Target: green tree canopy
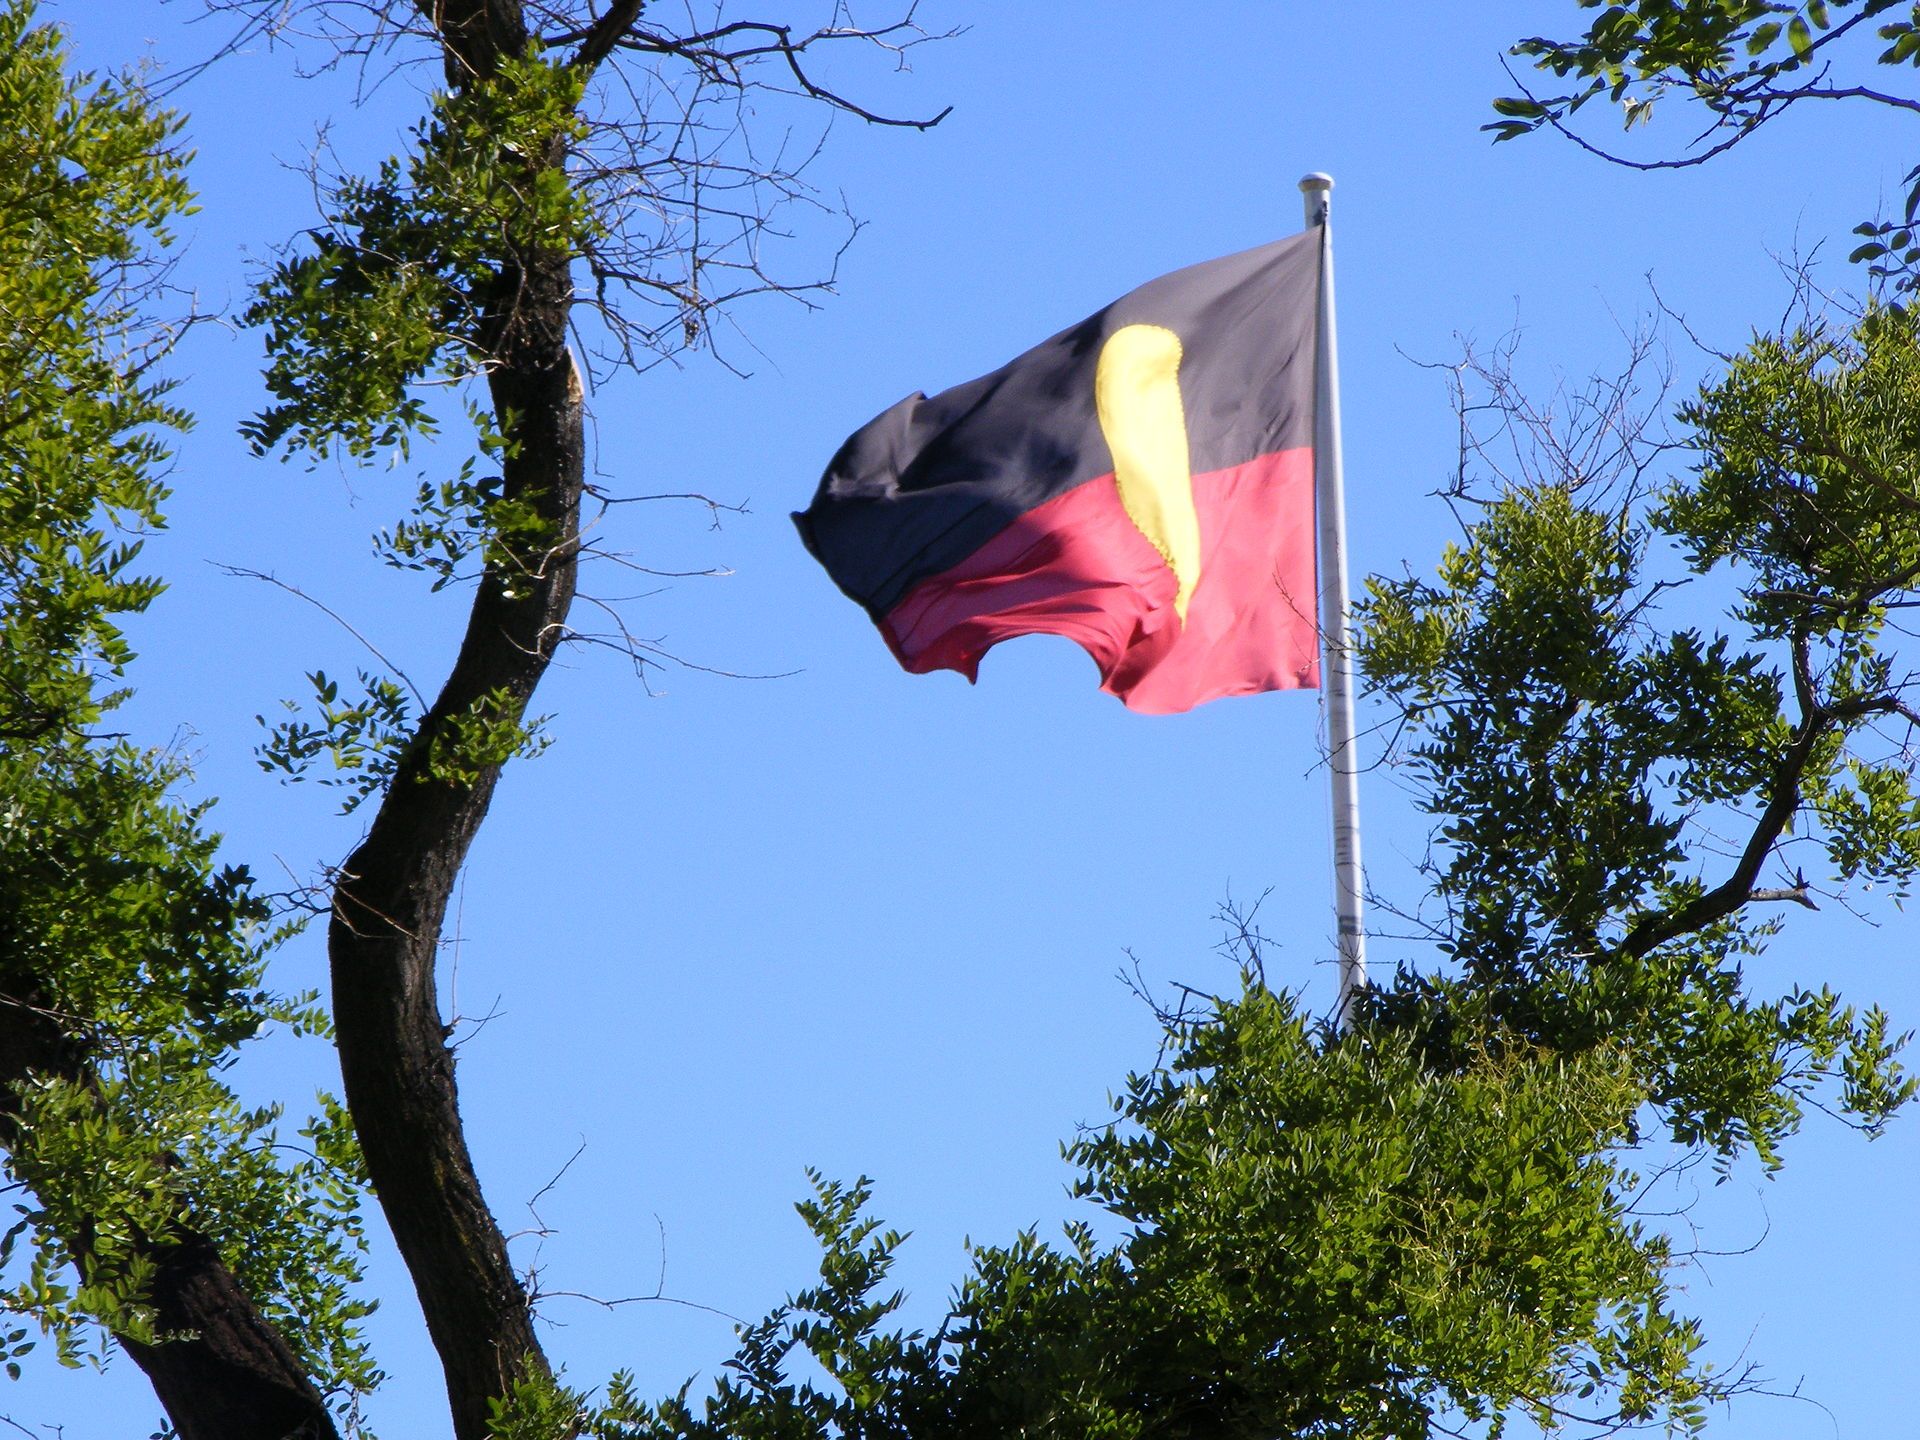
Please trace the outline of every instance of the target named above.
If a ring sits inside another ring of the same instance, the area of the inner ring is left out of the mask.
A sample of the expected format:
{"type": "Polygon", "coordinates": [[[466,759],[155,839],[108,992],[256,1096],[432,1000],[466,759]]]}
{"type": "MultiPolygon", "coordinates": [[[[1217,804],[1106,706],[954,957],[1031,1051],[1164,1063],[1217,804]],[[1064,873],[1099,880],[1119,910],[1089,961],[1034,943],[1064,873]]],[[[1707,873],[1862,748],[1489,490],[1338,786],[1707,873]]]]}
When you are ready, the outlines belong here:
{"type": "Polygon", "coordinates": [[[246,870],[221,865],[201,808],[178,798],[190,777],[181,759],[105,731],[133,657],[120,624],[159,595],[161,583],[137,570],[143,534],[161,525],[168,433],[187,424],[154,371],[173,335],[151,319],[170,222],[190,206],[172,118],[129,83],[69,75],[56,31],[35,23],[30,3],[0,4],[0,1133],[8,1176],[33,1198],[1,1247],[5,1306],[24,1321],[5,1334],[10,1371],[43,1333],[70,1364],[110,1332],[148,1372],[186,1438],[256,1422],[332,1431],[315,1380],[343,1401],[375,1379],[355,1330],[365,1305],[346,1294],[358,1274],[355,1163],[343,1117],[332,1111],[309,1124],[310,1157],[288,1165],[278,1158],[281,1112],[244,1107],[220,1075],[237,1047],[273,1023],[323,1029],[320,1016],[263,988],[263,967],[275,935],[246,870]]]}

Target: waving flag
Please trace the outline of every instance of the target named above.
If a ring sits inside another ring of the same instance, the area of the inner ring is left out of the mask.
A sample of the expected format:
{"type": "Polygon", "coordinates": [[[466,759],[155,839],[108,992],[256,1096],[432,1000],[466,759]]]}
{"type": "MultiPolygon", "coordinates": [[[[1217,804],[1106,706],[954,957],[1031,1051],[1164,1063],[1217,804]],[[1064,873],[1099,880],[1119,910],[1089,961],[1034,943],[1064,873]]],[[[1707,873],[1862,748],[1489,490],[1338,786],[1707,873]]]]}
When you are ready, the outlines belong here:
{"type": "Polygon", "coordinates": [[[1095,659],[1105,688],[1137,712],[1174,713],[1218,697],[1319,684],[1312,455],[1321,237],[1312,229],[1286,240],[1166,275],[1136,290],[989,375],[932,397],[912,395],[852,434],[828,467],[811,507],[794,517],[807,546],[845,592],[865,607],[904,668],[917,674],[945,667],[975,679],[981,656],[1001,639],[1044,632],[1072,638],[1095,659]]]}

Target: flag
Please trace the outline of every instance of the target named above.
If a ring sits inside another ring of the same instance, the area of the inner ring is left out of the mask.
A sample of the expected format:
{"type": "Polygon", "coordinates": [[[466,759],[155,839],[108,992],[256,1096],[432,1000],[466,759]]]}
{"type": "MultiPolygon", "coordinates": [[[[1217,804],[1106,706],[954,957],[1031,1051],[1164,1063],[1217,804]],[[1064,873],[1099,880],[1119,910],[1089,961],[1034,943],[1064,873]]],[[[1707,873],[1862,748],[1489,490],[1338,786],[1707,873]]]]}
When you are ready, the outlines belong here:
{"type": "Polygon", "coordinates": [[[1044,632],[1077,641],[1097,662],[1104,688],[1140,713],[1174,713],[1223,696],[1318,685],[1312,446],[1321,235],[1319,229],[1158,278],[988,375],[935,396],[911,395],[852,434],[829,465],[810,508],[794,517],[806,545],[846,594],[865,607],[903,667],[914,673],[950,668],[974,680],[983,653],[1007,637],[1044,632]]]}

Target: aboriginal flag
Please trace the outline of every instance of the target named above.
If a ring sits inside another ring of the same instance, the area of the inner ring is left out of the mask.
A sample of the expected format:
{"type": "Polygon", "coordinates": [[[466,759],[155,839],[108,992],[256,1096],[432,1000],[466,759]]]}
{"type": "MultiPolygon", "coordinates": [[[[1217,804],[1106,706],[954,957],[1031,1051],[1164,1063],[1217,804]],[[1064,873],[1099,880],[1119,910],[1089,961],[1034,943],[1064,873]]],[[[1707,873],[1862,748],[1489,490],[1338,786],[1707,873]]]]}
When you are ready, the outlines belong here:
{"type": "Polygon", "coordinates": [[[947,667],[974,679],[981,656],[999,640],[1030,633],[1060,634],[1082,645],[1098,664],[1104,688],[1141,713],[1177,713],[1217,697],[1318,684],[1312,456],[1321,230],[1157,278],[989,375],[937,395],[908,397],[853,434],[830,463],[810,508],[794,517],[806,545],[843,590],[866,608],[904,668],[916,674],[947,667]]]}

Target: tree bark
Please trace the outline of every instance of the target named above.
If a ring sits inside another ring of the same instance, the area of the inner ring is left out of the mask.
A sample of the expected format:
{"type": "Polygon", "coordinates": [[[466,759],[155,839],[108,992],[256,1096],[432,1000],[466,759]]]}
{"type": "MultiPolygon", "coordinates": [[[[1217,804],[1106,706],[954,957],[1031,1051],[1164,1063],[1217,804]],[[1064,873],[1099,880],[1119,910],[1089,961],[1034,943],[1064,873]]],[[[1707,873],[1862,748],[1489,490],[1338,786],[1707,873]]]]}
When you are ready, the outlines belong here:
{"type": "MultiPolygon", "coordinates": [[[[329,932],[333,1006],[347,1098],[375,1190],[410,1273],[444,1370],[458,1440],[485,1440],[490,1404],[522,1376],[549,1374],[524,1292],[474,1170],[459,1111],[454,1059],[437,1000],[436,963],[440,934],[456,879],[492,798],[500,767],[487,764],[458,782],[434,775],[434,742],[480,706],[517,723],[559,643],[574,594],[585,451],[584,396],[566,339],[572,292],[571,257],[561,251],[503,255],[480,328],[495,422],[510,442],[502,459],[502,498],[532,507],[546,525],[540,543],[525,553],[489,557],[453,669],[398,766],[364,841],[341,868],[329,932]]],[[[494,73],[500,58],[525,48],[528,35],[515,0],[421,0],[441,37],[449,81],[458,88],[494,73]]],[[[534,168],[565,163],[558,152],[530,161],[534,168]]]]}
{"type": "Polygon", "coordinates": [[[376,1192],[409,1270],[443,1366],[458,1440],[485,1440],[489,1402],[524,1373],[546,1371],[525,1296],[475,1173],[460,1118],[453,1060],[435,989],[439,937],[456,879],[492,797],[500,767],[491,765],[471,784],[451,783],[431,775],[431,739],[492,695],[510,697],[506,713],[518,717],[549,662],[572,598],[584,450],[582,395],[562,338],[546,364],[502,363],[489,380],[498,412],[518,415],[516,455],[506,463],[506,494],[533,501],[564,538],[537,568],[493,567],[484,576],[454,668],[396,773],[365,840],[342,867],[329,931],[333,1008],[347,1099],[376,1192]]]}
{"type": "MultiPolygon", "coordinates": [[[[158,1331],[184,1337],[150,1345],[116,1333],[116,1340],[147,1376],[181,1440],[337,1440],[338,1433],[322,1397],[288,1343],[260,1311],[207,1237],[181,1224],[160,1240],[141,1242],[155,1269],[149,1297],[158,1331]]],[[[0,996],[0,1144],[18,1150],[21,1089],[33,1076],[47,1076],[85,1085],[92,1073],[81,1044],[48,1012],[17,996],[0,996]]],[[[62,1235],[61,1239],[86,1273],[89,1249],[85,1235],[62,1235]]]]}

